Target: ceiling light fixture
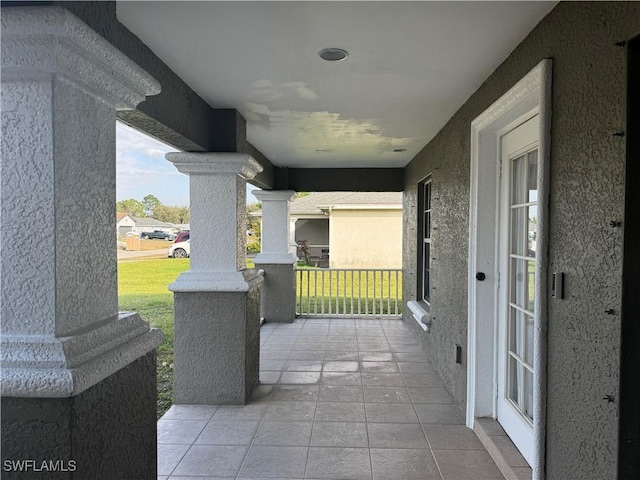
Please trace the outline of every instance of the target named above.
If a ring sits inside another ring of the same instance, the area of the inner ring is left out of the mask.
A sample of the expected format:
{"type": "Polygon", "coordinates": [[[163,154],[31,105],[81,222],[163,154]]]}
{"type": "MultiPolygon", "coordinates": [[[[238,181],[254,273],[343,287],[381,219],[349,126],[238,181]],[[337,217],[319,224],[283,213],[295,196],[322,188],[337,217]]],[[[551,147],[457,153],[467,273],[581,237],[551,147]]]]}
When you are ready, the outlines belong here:
{"type": "Polygon", "coordinates": [[[319,55],[323,60],[333,62],[346,60],[348,53],[346,50],[339,48],[327,48],[320,51],[319,55]]]}

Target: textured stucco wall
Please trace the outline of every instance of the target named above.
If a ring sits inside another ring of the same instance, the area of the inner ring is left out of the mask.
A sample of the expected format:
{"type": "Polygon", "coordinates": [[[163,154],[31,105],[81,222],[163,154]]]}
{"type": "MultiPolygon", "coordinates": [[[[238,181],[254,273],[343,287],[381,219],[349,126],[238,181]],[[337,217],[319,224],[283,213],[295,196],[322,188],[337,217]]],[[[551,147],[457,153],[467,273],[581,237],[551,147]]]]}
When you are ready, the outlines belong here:
{"type": "Polygon", "coordinates": [[[114,159],[115,141],[115,111],[103,102],[88,95],[79,95],[76,87],[60,80],[55,83],[53,95],[54,124],[57,130],[54,157],[56,245],[56,318],[65,318],[65,322],[57,322],[57,335],[62,336],[88,324],[88,319],[99,322],[117,313],[117,263],[113,233],[114,217],[113,206],[116,200],[116,167],[114,159]]]}
{"type": "Polygon", "coordinates": [[[27,479],[103,480],[126,479],[156,480],[156,358],[154,350],[140,358],[106,379],[75,397],[55,399],[2,398],[2,461],[32,459],[41,462],[45,460],[75,460],[77,471],[51,474],[44,472],[10,472],[3,470],[1,474],[3,479],[27,479]]]}
{"type": "Polygon", "coordinates": [[[617,447],[617,405],[603,401],[604,394],[616,395],[618,388],[622,229],[609,227],[608,222],[623,219],[624,141],[612,134],[625,127],[625,50],[614,44],[640,33],[640,3],[615,2],[569,3],[559,4],[459,110],[433,140],[416,157],[405,170],[404,227],[404,299],[416,297],[416,220],[417,182],[431,173],[433,181],[433,224],[432,305],[433,325],[430,333],[423,333],[405,312],[405,318],[433,359],[448,388],[462,406],[466,401],[466,357],[461,365],[455,365],[454,344],[467,345],[467,272],[470,146],[470,123],[544,58],[553,58],[550,225],[549,271],[566,272],[565,300],[550,299],[548,319],[547,430],[546,478],[615,479],[617,447]],[[616,315],[604,314],[612,307],[616,315]]]}
{"type": "Polygon", "coordinates": [[[332,268],[401,268],[402,260],[402,210],[398,209],[372,210],[347,210],[335,209],[331,211],[330,228],[330,263],[332,268]]]}
{"type": "Polygon", "coordinates": [[[245,404],[252,390],[258,383],[259,360],[260,294],[261,287],[255,287],[246,292],[219,292],[175,293],[174,368],[174,402],[192,404],[245,404]]]}
{"type": "Polygon", "coordinates": [[[292,322],[295,318],[296,286],[295,267],[291,264],[266,264],[256,263],[256,268],[264,270],[264,281],[262,289],[261,304],[261,314],[265,321],[278,322],[292,322]]]}

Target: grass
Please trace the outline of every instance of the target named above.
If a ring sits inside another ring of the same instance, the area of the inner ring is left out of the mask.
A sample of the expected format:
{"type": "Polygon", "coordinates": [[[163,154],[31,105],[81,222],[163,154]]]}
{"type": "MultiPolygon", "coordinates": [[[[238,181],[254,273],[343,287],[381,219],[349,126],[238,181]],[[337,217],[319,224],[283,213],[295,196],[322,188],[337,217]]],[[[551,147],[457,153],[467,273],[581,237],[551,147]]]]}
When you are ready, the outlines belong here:
{"type": "MultiPolygon", "coordinates": [[[[159,328],[164,332],[165,340],[159,347],[157,353],[157,383],[158,399],[157,414],[159,419],[172,405],[173,389],[173,374],[174,302],[173,294],[166,287],[175,280],[180,273],[189,269],[189,259],[165,258],[143,259],[118,262],[119,311],[135,311],[153,327],[159,328]]],[[[247,260],[248,269],[254,267],[252,260],[247,260]]]]}
{"type": "Polygon", "coordinates": [[[173,321],[173,293],[167,289],[168,284],[174,281],[180,273],[189,269],[189,259],[179,259],[164,258],[160,259],[145,259],[118,263],[119,311],[137,311],[140,316],[154,327],[159,328],[164,332],[165,338],[164,342],[159,346],[157,354],[157,380],[158,400],[157,413],[159,418],[167,411],[172,404],[173,378],[173,334],[174,330],[173,321]]]}
{"type": "MultiPolygon", "coordinates": [[[[159,328],[164,332],[165,340],[158,348],[157,357],[157,381],[158,399],[157,414],[159,419],[172,405],[173,387],[173,376],[174,302],[173,293],[166,288],[180,273],[189,269],[189,259],[175,259],[167,257],[124,261],[118,262],[119,310],[124,311],[135,311],[155,328],[159,328]]],[[[365,314],[380,313],[380,308],[386,312],[388,305],[387,297],[381,294],[390,290],[394,296],[398,292],[398,310],[402,309],[401,292],[402,273],[397,276],[370,272],[352,277],[342,273],[332,272],[312,269],[309,277],[303,274],[301,282],[299,272],[297,285],[305,294],[309,291],[311,308],[318,302],[318,311],[321,311],[321,303],[325,302],[325,312],[329,313],[329,302],[331,302],[331,312],[336,314],[336,308],[343,314],[345,305],[349,309],[351,305],[351,293],[353,288],[354,306],[360,305],[360,313],[365,314]],[[373,305],[374,285],[377,298],[383,298],[382,304],[373,305]],[[365,295],[369,298],[368,307],[365,307],[365,295]],[[358,294],[364,299],[359,302],[358,294]]],[[[248,268],[254,268],[253,260],[247,259],[248,268]]],[[[395,298],[390,300],[392,312],[395,307],[395,298]]],[[[305,301],[301,313],[307,313],[305,301]]],[[[297,303],[300,298],[298,289],[297,303]]]]}

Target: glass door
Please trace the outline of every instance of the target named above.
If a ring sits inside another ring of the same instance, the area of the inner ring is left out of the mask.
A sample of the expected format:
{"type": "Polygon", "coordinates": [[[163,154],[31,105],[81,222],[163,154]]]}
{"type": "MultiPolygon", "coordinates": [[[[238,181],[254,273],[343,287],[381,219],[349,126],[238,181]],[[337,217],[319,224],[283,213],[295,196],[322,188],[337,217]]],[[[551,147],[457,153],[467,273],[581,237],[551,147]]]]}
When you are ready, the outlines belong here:
{"type": "Polygon", "coordinates": [[[498,420],[529,463],[533,461],[533,423],[534,353],[536,270],[538,187],[537,188],[538,154],[537,147],[538,117],[536,116],[504,135],[501,140],[502,153],[501,176],[499,306],[498,331],[498,393],[497,412],[498,420]]]}

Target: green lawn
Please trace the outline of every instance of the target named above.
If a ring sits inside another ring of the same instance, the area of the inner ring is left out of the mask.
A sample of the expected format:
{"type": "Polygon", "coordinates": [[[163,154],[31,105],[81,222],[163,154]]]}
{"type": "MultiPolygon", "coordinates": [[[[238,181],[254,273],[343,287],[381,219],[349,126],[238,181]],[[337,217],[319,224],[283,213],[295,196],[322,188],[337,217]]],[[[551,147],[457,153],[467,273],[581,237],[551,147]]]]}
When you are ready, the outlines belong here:
{"type": "MultiPolygon", "coordinates": [[[[144,259],[132,261],[118,262],[119,311],[137,311],[142,318],[154,327],[159,328],[164,332],[165,339],[158,349],[157,362],[158,404],[157,413],[159,418],[167,411],[172,404],[173,370],[173,336],[174,330],[173,317],[173,294],[166,287],[175,280],[180,273],[189,269],[189,259],[159,258],[161,259],[144,259]]],[[[249,259],[246,265],[251,268],[255,267],[249,259]]]]}
{"type": "Polygon", "coordinates": [[[158,406],[157,412],[159,419],[168,409],[172,403],[173,371],[173,293],[166,289],[168,284],[174,281],[180,273],[189,269],[189,259],[162,258],[123,262],[118,262],[119,311],[136,311],[154,327],[161,328],[166,338],[158,350],[157,362],[158,406]]]}
{"type": "MultiPolygon", "coordinates": [[[[158,419],[168,410],[172,403],[173,371],[173,336],[174,332],[173,317],[173,294],[166,287],[175,280],[180,273],[189,269],[189,259],[157,258],[118,262],[119,311],[137,311],[144,320],[164,332],[165,340],[158,350],[157,362],[158,406],[158,419]]],[[[383,297],[383,302],[378,301],[375,306],[375,312],[380,313],[381,308],[385,313],[391,304],[391,310],[395,310],[395,298],[389,299],[386,292],[391,292],[394,298],[398,291],[398,310],[402,309],[402,275],[381,276],[379,272],[375,275],[371,272],[354,277],[346,276],[342,273],[310,270],[311,276],[303,275],[302,282],[298,281],[297,309],[307,314],[307,301],[300,305],[300,287],[304,295],[309,293],[311,310],[318,301],[318,311],[321,311],[321,301],[325,302],[325,312],[329,314],[329,303],[331,303],[331,312],[336,314],[336,308],[342,313],[351,306],[352,291],[356,314],[358,302],[362,314],[374,312],[373,300],[369,300],[368,307],[365,307],[365,300],[359,300],[358,296],[372,298],[375,290],[377,299],[383,297]],[[320,281],[323,275],[325,282],[320,281]]],[[[253,268],[253,262],[249,259],[246,266],[253,268]]]]}

